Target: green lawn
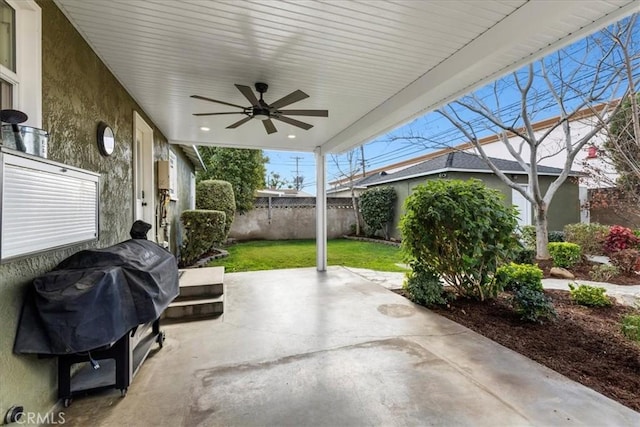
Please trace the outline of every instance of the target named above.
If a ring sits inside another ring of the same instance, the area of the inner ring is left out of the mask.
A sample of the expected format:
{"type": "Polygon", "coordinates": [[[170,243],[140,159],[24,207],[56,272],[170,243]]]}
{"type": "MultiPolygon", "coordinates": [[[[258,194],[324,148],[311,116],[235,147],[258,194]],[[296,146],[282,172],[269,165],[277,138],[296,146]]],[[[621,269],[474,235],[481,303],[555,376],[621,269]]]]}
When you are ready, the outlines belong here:
{"type": "MultiPolygon", "coordinates": [[[[235,244],[227,248],[230,256],[209,262],[208,266],[224,266],[227,272],[235,272],[278,269],[308,267],[316,266],[316,255],[315,240],[285,240],[283,241],[257,241],[235,244]]],[[[328,241],[328,264],[371,269],[381,271],[402,272],[407,270],[395,265],[402,262],[402,256],[399,248],[381,243],[363,242],[344,239],[328,241]]]]}

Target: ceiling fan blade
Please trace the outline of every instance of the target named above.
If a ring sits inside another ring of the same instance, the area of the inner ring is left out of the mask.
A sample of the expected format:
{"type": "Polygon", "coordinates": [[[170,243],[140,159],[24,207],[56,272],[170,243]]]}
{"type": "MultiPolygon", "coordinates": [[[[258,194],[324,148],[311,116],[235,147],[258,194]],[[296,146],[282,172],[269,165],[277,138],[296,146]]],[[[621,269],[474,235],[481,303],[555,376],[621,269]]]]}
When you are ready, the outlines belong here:
{"type": "Polygon", "coordinates": [[[328,117],[328,110],[278,110],[277,113],[287,115],[310,116],[324,117],[328,117]]]}
{"type": "Polygon", "coordinates": [[[278,109],[294,103],[300,101],[309,97],[310,96],[300,90],[296,90],[288,95],[268,105],[273,109],[278,109]]]}
{"type": "Polygon", "coordinates": [[[213,99],[197,95],[191,95],[192,98],[208,101],[221,104],[239,108],[244,109],[245,107],[238,105],[226,102],[213,99]]]}
{"type": "Polygon", "coordinates": [[[238,89],[251,104],[253,106],[257,105],[260,103],[259,102],[253,91],[250,87],[242,85],[235,84],[235,85],[238,89]]]}
{"type": "Polygon", "coordinates": [[[308,130],[313,127],[313,125],[296,120],[288,117],[282,116],[276,117],[274,116],[273,118],[292,125],[303,129],[308,130]]]}
{"type": "Polygon", "coordinates": [[[269,119],[265,120],[262,121],[262,122],[267,133],[267,134],[271,134],[277,132],[277,130],[275,126],[271,120],[269,119]]]}
{"type": "Polygon", "coordinates": [[[193,113],[194,116],[203,116],[222,115],[241,114],[246,114],[243,112],[220,112],[216,113],[193,113]]]}
{"type": "Polygon", "coordinates": [[[245,123],[249,121],[253,117],[249,116],[248,116],[226,127],[227,129],[231,129],[236,128],[245,123]]]}

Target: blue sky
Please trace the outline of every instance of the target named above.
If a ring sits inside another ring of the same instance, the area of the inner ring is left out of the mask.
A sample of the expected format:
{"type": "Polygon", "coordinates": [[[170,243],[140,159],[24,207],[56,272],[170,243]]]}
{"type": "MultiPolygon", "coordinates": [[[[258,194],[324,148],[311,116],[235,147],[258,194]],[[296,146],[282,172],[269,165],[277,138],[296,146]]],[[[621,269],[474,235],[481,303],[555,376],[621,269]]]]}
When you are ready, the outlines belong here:
{"type": "MultiPolygon", "coordinates": [[[[365,165],[366,170],[378,168],[418,156],[434,150],[422,144],[398,140],[398,136],[421,135],[435,141],[446,141],[449,145],[466,141],[449,121],[437,113],[432,112],[416,119],[412,122],[374,140],[364,145],[365,165]]],[[[304,191],[315,194],[316,179],[315,172],[315,157],[313,153],[289,152],[265,150],[265,155],[270,158],[266,166],[267,174],[274,172],[291,183],[296,175],[296,168],[304,179],[304,191]]],[[[500,112],[508,119],[518,123],[519,103],[519,96],[512,78],[508,75],[496,83],[500,112]]],[[[556,115],[559,111],[545,87],[543,79],[534,81],[534,90],[532,94],[540,105],[539,110],[532,118],[535,122],[556,115]]],[[[585,56],[585,52],[590,52],[587,40],[583,39],[565,48],[562,52],[569,52],[571,58],[575,58],[577,62],[565,61],[562,70],[565,77],[581,62],[591,64],[597,61],[590,55],[585,56]]],[[[493,107],[495,103],[494,87],[492,83],[474,92],[493,107]]],[[[572,81],[577,86],[592,82],[593,70],[582,68],[572,81]]],[[[332,156],[327,156],[327,180],[331,181],[340,178],[340,173],[332,156]]],[[[479,136],[495,133],[477,118],[468,116],[464,118],[474,121],[474,130],[479,129],[479,136]]],[[[635,45],[640,41],[640,22],[636,21],[633,32],[635,45]]],[[[344,171],[344,154],[338,159],[344,171]]],[[[553,63],[553,54],[544,59],[553,63]]],[[[569,93],[566,98],[576,100],[569,93]]],[[[357,155],[359,160],[361,154],[358,150],[357,155]]],[[[539,65],[534,69],[539,72],[539,65]]]]}

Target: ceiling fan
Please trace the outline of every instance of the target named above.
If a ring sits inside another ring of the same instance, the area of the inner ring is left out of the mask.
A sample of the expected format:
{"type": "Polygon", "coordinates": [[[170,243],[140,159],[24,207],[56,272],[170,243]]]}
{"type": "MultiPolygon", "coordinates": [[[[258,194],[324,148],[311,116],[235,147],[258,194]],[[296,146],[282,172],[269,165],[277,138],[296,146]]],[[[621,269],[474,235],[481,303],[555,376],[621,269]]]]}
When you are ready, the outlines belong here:
{"type": "Polygon", "coordinates": [[[278,131],[271,119],[275,119],[294,126],[307,130],[314,126],[286,116],[292,115],[295,116],[305,116],[328,117],[328,110],[280,110],[284,107],[302,100],[310,96],[299,89],[268,105],[263,99],[263,95],[267,90],[269,86],[265,83],[256,82],[254,87],[260,95],[259,100],[255,95],[250,87],[242,85],[234,84],[242,94],[251,104],[248,108],[242,106],[197,95],[191,95],[192,98],[213,102],[241,109],[243,111],[231,112],[205,113],[194,113],[193,116],[205,116],[239,114],[243,114],[247,116],[225,128],[230,129],[236,128],[252,119],[256,119],[261,120],[268,135],[278,131]]]}

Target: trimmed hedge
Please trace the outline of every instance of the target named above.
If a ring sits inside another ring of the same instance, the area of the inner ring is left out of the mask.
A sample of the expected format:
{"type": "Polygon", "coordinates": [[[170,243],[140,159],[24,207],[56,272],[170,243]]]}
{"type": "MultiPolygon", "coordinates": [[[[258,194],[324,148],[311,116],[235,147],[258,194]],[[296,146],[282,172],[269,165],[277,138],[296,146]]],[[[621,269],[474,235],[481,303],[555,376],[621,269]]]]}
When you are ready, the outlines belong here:
{"type": "Polygon", "coordinates": [[[553,259],[553,263],[554,267],[569,268],[580,262],[582,253],[579,245],[573,243],[561,242],[553,242],[548,244],[549,253],[553,259]]]}
{"type": "Polygon", "coordinates": [[[499,267],[495,275],[496,283],[503,289],[507,291],[513,291],[521,287],[528,287],[535,290],[543,291],[542,279],[543,277],[543,272],[537,265],[525,264],[517,264],[512,262],[506,265],[499,267]]]}
{"type": "Polygon", "coordinates": [[[212,210],[224,212],[226,216],[225,220],[224,237],[222,241],[226,239],[234,219],[236,210],[236,203],[232,185],[228,181],[218,180],[205,180],[198,183],[196,187],[196,209],[201,210],[212,210]]]}
{"type": "Polygon", "coordinates": [[[225,223],[226,215],[223,211],[207,210],[187,210],[182,212],[180,217],[183,229],[183,241],[180,254],[181,261],[181,265],[186,266],[193,264],[219,244],[225,239],[225,223]]]}
{"type": "Polygon", "coordinates": [[[393,220],[394,214],[394,206],[396,198],[396,193],[394,188],[389,186],[375,187],[364,191],[359,197],[359,204],[363,219],[373,236],[379,230],[383,230],[385,239],[389,239],[388,224],[393,220]]]}

